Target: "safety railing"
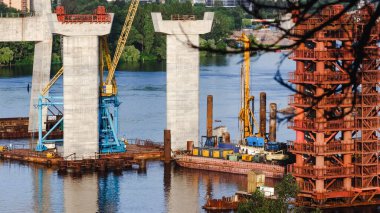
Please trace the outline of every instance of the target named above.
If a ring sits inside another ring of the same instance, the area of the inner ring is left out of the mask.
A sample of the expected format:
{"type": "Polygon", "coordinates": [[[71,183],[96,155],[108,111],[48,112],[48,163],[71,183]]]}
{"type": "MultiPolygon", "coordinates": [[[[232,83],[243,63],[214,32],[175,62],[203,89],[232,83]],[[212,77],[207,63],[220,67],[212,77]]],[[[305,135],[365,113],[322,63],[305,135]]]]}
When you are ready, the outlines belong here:
{"type": "Polygon", "coordinates": [[[316,167],[317,166],[306,165],[304,166],[292,165],[292,169],[293,173],[291,173],[295,176],[301,176],[308,177],[313,178],[311,177],[318,178],[330,178],[335,177],[333,178],[342,177],[350,177],[354,175],[354,167],[353,165],[341,166],[328,166],[320,168],[316,167]]]}
{"type": "Polygon", "coordinates": [[[309,38],[317,38],[320,40],[339,39],[353,39],[352,37],[357,34],[349,35],[349,33],[348,32],[341,30],[329,30],[323,29],[325,30],[319,30],[317,34],[317,32],[310,33],[315,30],[313,29],[315,28],[309,29],[302,29],[296,28],[291,30],[290,35],[296,38],[301,38],[306,35],[309,35],[309,38]]]}
{"type": "Polygon", "coordinates": [[[297,95],[293,95],[289,96],[289,104],[291,105],[303,107],[317,106],[320,107],[336,107],[338,106],[343,107],[347,107],[352,105],[354,101],[357,102],[359,101],[359,97],[358,97],[354,100],[354,96],[341,94],[334,95],[323,97],[321,100],[316,97],[303,96],[299,94],[295,94],[297,95]]]}
{"type": "Polygon", "coordinates": [[[142,146],[146,146],[153,147],[162,148],[163,146],[163,142],[155,142],[151,140],[147,139],[141,139],[135,138],[137,139],[128,139],[126,140],[126,144],[142,146]]]}
{"type": "Polygon", "coordinates": [[[296,59],[304,59],[313,60],[311,59],[317,60],[315,59],[322,60],[354,60],[354,56],[352,52],[352,51],[336,49],[324,50],[311,50],[306,49],[302,50],[294,50],[291,56],[291,58],[296,59]]]}
{"type": "Polygon", "coordinates": [[[196,18],[196,16],[194,15],[186,15],[175,14],[171,15],[171,20],[195,20],[196,18]]]}
{"type": "Polygon", "coordinates": [[[355,151],[354,143],[344,143],[341,141],[335,141],[324,144],[306,143],[296,143],[292,141],[288,144],[288,150],[295,153],[316,154],[333,154],[346,153],[350,153],[355,151]]]}
{"type": "Polygon", "coordinates": [[[83,22],[90,23],[110,23],[111,21],[111,17],[109,14],[97,15],[84,15],[80,14],[70,15],[66,14],[64,15],[57,15],[58,21],[64,23],[85,23],[83,22]]]}
{"type": "Polygon", "coordinates": [[[306,83],[327,84],[341,84],[350,83],[350,77],[351,76],[346,73],[339,72],[322,74],[318,74],[314,72],[312,73],[301,73],[291,72],[287,75],[289,75],[289,82],[296,83],[306,83]]]}
{"type": "Polygon", "coordinates": [[[303,192],[313,192],[315,190],[315,186],[311,183],[307,181],[301,181],[303,182],[299,182],[297,183],[300,191],[303,192]]]}
{"type": "Polygon", "coordinates": [[[355,129],[355,121],[351,120],[346,120],[340,119],[336,120],[324,121],[318,121],[310,119],[305,119],[303,120],[296,120],[289,122],[288,123],[288,127],[290,128],[302,130],[315,131],[324,131],[322,130],[331,131],[351,130],[355,129]]]}

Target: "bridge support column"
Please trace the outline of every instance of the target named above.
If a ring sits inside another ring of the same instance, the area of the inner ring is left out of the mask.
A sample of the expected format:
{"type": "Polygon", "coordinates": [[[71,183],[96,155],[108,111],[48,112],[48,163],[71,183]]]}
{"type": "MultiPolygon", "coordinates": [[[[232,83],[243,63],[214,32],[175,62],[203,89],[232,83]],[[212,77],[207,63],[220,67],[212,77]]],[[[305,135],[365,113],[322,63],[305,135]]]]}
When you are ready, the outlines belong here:
{"type": "Polygon", "coordinates": [[[180,149],[185,150],[187,146],[187,141],[194,141],[194,145],[197,146],[199,139],[199,51],[196,46],[199,46],[199,35],[210,32],[214,13],[206,12],[204,16],[204,20],[162,20],[161,13],[152,13],[153,24],[156,32],[167,34],[167,124],[166,129],[170,129],[172,142],[171,146],[172,150],[176,150],[180,149]]]}
{"type": "MultiPolygon", "coordinates": [[[[42,90],[48,83],[50,79],[51,56],[52,52],[52,40],[39,41],[35,44],[33,68],[32,85],[29,112],[29,132],[38,132],[38,111],[35,105],[38,104],[38,99],[40,94],[42,90]]],[[[43,108],[43,113],[42,120],[44,124],[46,120],[47,110],[46,108],[43,108]]],[[[45,131],[46,125],[42,125],[45,131]]]]}
{"type": "Polygon", "coordinates": [[[74,153],[77,158],[87,158],[95,155],[93,154],[99,151],[99,121],[98,117],[99,113],[99,58],[98,50],[99,46],[99,40],[97,36],[64,36],[63,41],[64,46],[63,50],[64,60],[63,62],[64,72],[64,157],[74,153]]]}

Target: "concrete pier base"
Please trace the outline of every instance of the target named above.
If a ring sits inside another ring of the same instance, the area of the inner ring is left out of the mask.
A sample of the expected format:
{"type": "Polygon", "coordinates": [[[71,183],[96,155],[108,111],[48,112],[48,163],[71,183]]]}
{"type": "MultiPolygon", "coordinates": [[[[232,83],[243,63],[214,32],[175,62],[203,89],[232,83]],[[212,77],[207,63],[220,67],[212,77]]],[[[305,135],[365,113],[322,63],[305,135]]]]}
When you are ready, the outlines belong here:
{"type": "Polygon", "coordinates": [[[94,157],[95,153],[99,151],[99,121],[98,116],[99,112],[99,79],[98,54],[99,40],[97,36],[78,36],[72,37],[66,36],[63,38],[64,70],[64,133],[64,157],[75,153],[75,157],[80,159],[94,157]]]}

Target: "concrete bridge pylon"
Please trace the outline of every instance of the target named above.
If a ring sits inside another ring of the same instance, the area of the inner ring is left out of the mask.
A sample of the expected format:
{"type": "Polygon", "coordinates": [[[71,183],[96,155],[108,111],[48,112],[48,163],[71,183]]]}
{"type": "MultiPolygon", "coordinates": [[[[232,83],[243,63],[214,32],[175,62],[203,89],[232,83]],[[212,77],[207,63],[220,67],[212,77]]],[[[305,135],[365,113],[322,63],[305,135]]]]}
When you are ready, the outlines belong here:
{"type": "MultiPolygon", "coordinates": [[[[109,34],[112,26],[113,14],[107,14],[109,21],[99,22],[94,23],[90,21],[76,22],[65,22],[57,19],[57,14],[51,12],[51,0],[33,0],[33,7],[35,11],[35,16],[17,18],[0,18],[0,42],[32,41],[36,42],[35,46],[33,70],[31,99],[30,100],[29,125],[29,131],[38,131],[38,110],[33,106],[37,104],[42,90],[48,83],[50,79],[50,74],[53,34],[63,35],[63,61],[64,73],[63,77],[64,109],[64,146],[63,156],[74,154],[78,159],[93,157],[95,153],[99,152],[99,82],[99,36],[103,36],[109,34]]],[[[46,119],[46,109],[43,113],[43,124],[46,119]]]]}
{"type": "Polygon", "coordinates": [[[207,33],[211,31],[214,13],[210,12],[205,12],[203,20],[163,20],[161,13],[151,13],[155,31],[162,33],[167,34],[167,75],[167,129],[171,129],[172,150],[186,149],[187,141],[193,141],[195,146],[198,146],[199,136],[199,48],[199,35],[207,33]]]}

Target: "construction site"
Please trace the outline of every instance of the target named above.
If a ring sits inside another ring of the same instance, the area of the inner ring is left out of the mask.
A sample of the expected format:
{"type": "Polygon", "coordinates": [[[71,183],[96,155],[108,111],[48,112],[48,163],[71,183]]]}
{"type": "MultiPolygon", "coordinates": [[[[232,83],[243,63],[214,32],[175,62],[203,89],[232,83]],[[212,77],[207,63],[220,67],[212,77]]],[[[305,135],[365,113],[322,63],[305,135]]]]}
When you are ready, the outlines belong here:
{"type": "MultiPolygon", "coordinates": [[[[69,14],[64,6],[59,3],[53,7],[48,0],[24,1],[12,7],[24,12],[21,16],[0,16],[0,42],[34,42],[34,51],[30,95],[28,87],[28,117],[0,117],[0,169],[15,166],[12,162],[56,172],[70,185],[69,175],[88,177],[96,173],[97,196],[89,196],[90,202],[98,203],[98,209],[91,207],[82,211],[101,211],[109,203],[111,212],[123,211],[120,203],[119,182],[107,191],[99,181],[112,176],[137,174],[150,181],[158,181],[149,176],[149,170],[162,174],[165,207],[159,211],[176,212],[181,211],[181,202],[175,202],[174,197],[185,201],[186,211],[203,209],[237,211],[240,204],[250,199],[251,194],[259,190],[267,200],[279,200],[276,184],[289,177],[293,178],[297,190],[289,206],[317,209],[337,209],[351,207],[380,206],[380,166],[379,162],[380,142],[380,21],[377,15],[379,4],[368,4],[348,12],[343,4],[328,5],[318,13],[301,16],[300,11],[294,10],[287,15],[288,34],[275,33],[287,48],[282,50],[289,65],[286,81],[291,89],[269,85],[273,78],[265,73],[267,69],[274,73],[270,60],[279,60],[279,51],[258,51],[260,43],[242,30],[229,37],[236,45],[233,49],[238,57],[227,69],[234,69],[233,74],[223,71],[209,74],[207,69],[219,69],[218,64],[214,67],[202,64],[200,44],[204,36],[214,30],[217,13],[204,11],[203,17],[173,14],[166,20],[167,14],[162,12],[151,12],[150,17],[155,32],[165,36],[166,48],[165,70],[162,74],[150,73],[152,81],[143,88],[149,91],[149,96],[139,97],[141,91],[139,83],[150,76],[120,72],[118,66],[126,48],[136,15],[141,0],[131,0],[114,51],[110,46],[110,35],[114,20],[119,18],[100,5],[90,14],[69,14]],[[53,36],[58,36],[62,42],[62,67],[53,75],[52,68],[53,36]],[[161,140],[130,139],[131,132],[124,135],[125,121],[134,125],[144,133],[141,137],[149,138],[149,134],[159,129],[161,140]],[[253,60],[260,53],[269,54],[270,59],[253,60]],[[134,107],[130,102],[146,99],[147,103],[134,107]],[[283,127],[280,118],[286,110],[287,126],[283,127]],[[117,203],[102,195],[114,192],[117,203]],[[137,115],[128,122],[125,112],[137,115]],[[160,114],[160,125],[156,125],[154,114],[160,114]],[[212,76],[229,75],[227,81],[212,76]],[[126,87],[125,79],[129,79],[134,88],[126,87]],[[222,199],[213,199],[213,188],[222,199]],[[148,112],[145,117],[140,115],[145,108],[148,112]],[[158,82],[165,89],[155,89],[158,82]],[[239,124],[227,130],[230,123],[239,124]],[[227,194],[233,192],[235,196],[226,198],[227,194]],[[229,189],[220,192],[218,187],[229,189]],[[34,13],[25,13],[32,8],[34,13]],[[225,106],[234,106],[232,111],[225,106]],[[264,70],[260,64],[267,64],[264,70]]],[[[66,189],[64,211],[79,211],[66,195],[76,192],[74,188],[66,189]]],[[[39,197],[50,197],[42,188],[47,181],[40,175],[47,173],[39,170],[38,185],[39,197]]],[[[39,211],[42,202],[44,211],[51,211],[51,201],[35,199],[34,210],[39,211]]],[[[152,183],[138,182],[133,184],[137,191],[152,183]]],[[[264,34],[259,40],[263,41],[264,49],[276,38],[272,37],[266,42],[264,34]]],[[[13,115],[8,103],[4,102],[9,114],[13,115]]],[[[138,212],[148,210],[141,207],[133,210],[138,212]]],[[[82,196],[92,192],[84,190],[82,196]]],[[[4,2],[0,2],[12,6],[11,2],[4,2]]]]}

